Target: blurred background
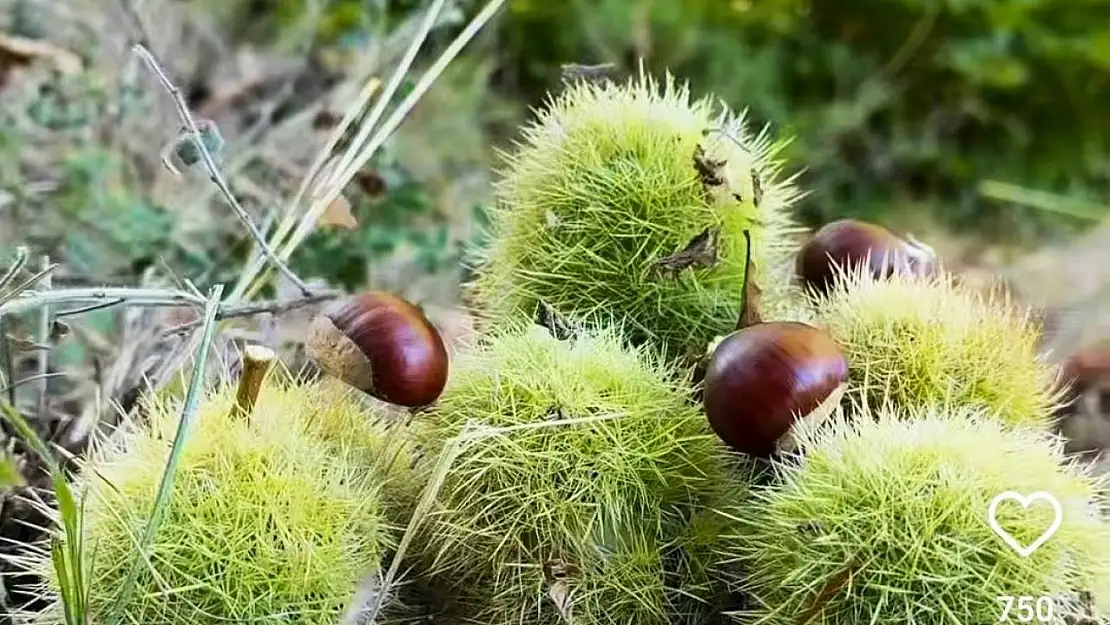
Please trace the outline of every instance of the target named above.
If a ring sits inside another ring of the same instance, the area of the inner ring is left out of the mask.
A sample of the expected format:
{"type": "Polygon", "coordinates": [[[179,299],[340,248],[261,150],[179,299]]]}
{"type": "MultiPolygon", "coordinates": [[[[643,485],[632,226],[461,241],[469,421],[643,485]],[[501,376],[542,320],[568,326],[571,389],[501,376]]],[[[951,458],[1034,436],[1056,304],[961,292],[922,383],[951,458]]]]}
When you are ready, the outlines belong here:
{"type": "MultiPolygon", "coordinates": [[[[453,63],[291,259],[293,270],[314,282],[348,290],[369,286],[392,289],[451,316],[463,271],[459,261],[482,224],[500,149],[510,149],[518,127],[558,83],[562,63],[611,63],[632,72],[641,60],[655,74],[670,70],[700,95],[710,93],[791,141],[786,154],[809,194],[797,209],[810,228],[847,215],[872,220],[931,243],[952,269],[985,286],[998,279],[1047,318],[1047,345],[1059,359],[1083,352],[1082,365],[1098,380],[1110,236],[1103,225],[1110,188],[1110,0],[511,0],[453,63]]],[[[200,169],[175,176],[161,163],[180,131],[173,102],[129,51],[130,43],[142,42],[158,55],[194,113],[218,126],[220,164],[244,207],[263,228],[270,227],[368,77],[389,78],[422,18],[427,2],[364,0],[0,0],[0,251],[21,245],[60,264],[54,284],[134,284],[152,277],[201,285],[232,281],[253,252],[250,239],[200,169]]],[[[143,335],[130,317],[108,310],[84,315],[54,350],[53,409],[69,418],[88,412],[88,397],[125,398],[158,358],[126,352],[143,335]]],[[[442,12],[402,94],[480,8],[478,1],[460,0],[442,12]]],[[[1086,406],[1096,413],[1109,406],[1094,382],[1086,406]]],[[[1075,437],[1103,438],[1101,417],[1075,437]]],[[[294,338],[302,331],[294,314],[282,326],[294,338]]],[[[144,320],[162,328],[182,319],[144,320]]]]}

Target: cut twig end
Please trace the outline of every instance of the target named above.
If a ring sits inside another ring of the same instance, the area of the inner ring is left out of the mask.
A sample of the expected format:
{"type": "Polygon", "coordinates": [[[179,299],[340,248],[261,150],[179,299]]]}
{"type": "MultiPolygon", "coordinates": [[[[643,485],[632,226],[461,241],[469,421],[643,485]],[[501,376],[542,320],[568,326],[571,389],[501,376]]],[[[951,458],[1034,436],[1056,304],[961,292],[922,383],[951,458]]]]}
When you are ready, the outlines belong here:
{"type": "Polygon", "coordinates": [[[262,386],[277,357],[276,351],[262,345],[252,344],[244,349],[242,364],[242,372],[239,380],[234,410],[239,418],[244,418],[250,415],[256,402],[262,386]]]}

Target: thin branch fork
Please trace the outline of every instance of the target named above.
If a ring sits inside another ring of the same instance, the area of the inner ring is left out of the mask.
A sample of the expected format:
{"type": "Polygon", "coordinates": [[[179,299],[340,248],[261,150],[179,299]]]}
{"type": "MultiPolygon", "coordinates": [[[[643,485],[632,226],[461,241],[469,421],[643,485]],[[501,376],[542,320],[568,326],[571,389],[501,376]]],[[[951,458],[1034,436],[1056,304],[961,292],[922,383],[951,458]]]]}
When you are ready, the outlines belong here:
{"type": "Polygon", "coordinates": [[[13,315],[40,308],[45,305],[64,303],[76,303],[82,305],[87,305],[98,302],[103,303],[115,300],[133,305],[156,306],[204,306],[204,299],[180,290],[118,287],[105,288],[72,288],[25,292],[10,300],[0,303],[0,316],[13,315]]]}
{"type": "MultiPolygon", "coordinates": [[[[238,306],[227,306],[217,312],[216,319],[222,320],[252,316],[266,313],[279,314],[320,303],[334,299],[341,294],[337,291],[328,291],[290,300],[265,302],[238,306]]],[[[173,326],[162,333],[163,337],[185,334],[202,324],[200,320],[196,320],[173,326]]]]}
{"type": "Polygon", "coordinates": [[[270,262],[306,296],[313,294],[309,288],[277,255],[234,195],[229,184],[220,172],[210,151],[203,141],[197,124],[180,89],[172,82],[154,55],[140,42],[131,47],[135,53],[143,59],[176,104],[179,116],[189,132],[212,181],[220,191],[239,220],[259,246],[262,253],[270,262]]]}

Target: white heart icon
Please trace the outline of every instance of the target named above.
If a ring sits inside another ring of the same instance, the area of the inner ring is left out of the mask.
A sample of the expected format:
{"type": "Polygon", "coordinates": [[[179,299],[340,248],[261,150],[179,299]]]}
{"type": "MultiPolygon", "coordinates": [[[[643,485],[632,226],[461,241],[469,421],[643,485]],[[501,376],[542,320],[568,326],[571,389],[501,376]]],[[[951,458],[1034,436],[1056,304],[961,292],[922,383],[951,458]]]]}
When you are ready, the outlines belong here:
{"type": "Polygon", "coordinates": [[[1063,522],[1063,511],[1060,502],[1052,495],[1043,491],[1036,492],[1026,496],[1013,491],[1007,491],[996,496],[990,503],[988,511],[988,519],[990,526],[995,533],[1021,556],[1027,558],[1057,532],[1063,522]],[[1046,501],[1054,508],[1055,517],[1052,523],[1040,537],[1027,546],[1022,545],[1004,529],[998,523],[996,514],[1000,503],[1011,499],[1021,504],[1024,509],[1028,509],[1031,504],[1037,501],[1046,501]]]}

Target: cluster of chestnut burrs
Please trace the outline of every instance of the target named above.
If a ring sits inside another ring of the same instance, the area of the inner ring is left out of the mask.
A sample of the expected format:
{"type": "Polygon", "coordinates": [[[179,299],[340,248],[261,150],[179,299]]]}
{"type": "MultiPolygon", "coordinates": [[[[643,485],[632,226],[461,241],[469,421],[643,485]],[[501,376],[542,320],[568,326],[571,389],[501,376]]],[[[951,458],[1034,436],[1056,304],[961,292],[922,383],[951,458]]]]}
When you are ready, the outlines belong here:
{"type": "MultiPolygon", "coordinates": [[[[796,321],[761,321],[757,316],[743,315],[736,331],[718,341],[703,368],[702,400],[709,423],[718,436],[732,449],[756,457],[768,457],[781,446],[795,421],[821,408],[848,380],[848,361],[834,340],[818,328],[796,321]]],[[[394,294],[371,290],[334,303],[314,319],[306,345],[307,352],[323,371],[380,401],[416,410],[433,404],[447,385],[450,359],[443,337],[420,307],[394,294]]],[[[937,260],[933,249],[909,236],[904,238],[879,225],[847,218],[823,226],[799,251],[795,269],[802,285],[822,294],[834,286],[837,277],[861,269],[880,279],[897,273],[924,276],[936,273],[937,260]]]]}

